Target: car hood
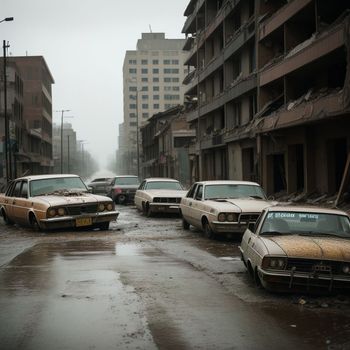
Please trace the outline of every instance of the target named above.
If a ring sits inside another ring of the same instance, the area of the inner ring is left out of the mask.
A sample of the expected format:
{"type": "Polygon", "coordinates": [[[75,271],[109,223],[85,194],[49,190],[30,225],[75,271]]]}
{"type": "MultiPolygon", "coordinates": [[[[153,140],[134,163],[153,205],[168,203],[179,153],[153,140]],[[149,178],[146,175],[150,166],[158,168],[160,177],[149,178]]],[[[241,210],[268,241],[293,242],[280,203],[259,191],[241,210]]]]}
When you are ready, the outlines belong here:
{"type": "Polygon", "coordinates": [[[36,202],[40,202],[48,204],[51,206],[68,205],[83,204],[87,204],[91,203],[111,201],[111,199],[107,197],[88,193],[83,193],[85,194],[74,195],[76,196],[54,195],[40,196],[34,197],[36,202]]]}
{"type": "Polygon", "coordinates": [[[237,212],[258,213],[262,212],[263,209],[272,205],[273,203],[265,200],[261,200],[250,198],[246,198],[242,199],[234,199],[212,200],[207,200],[206,203],[211,205],[220,211],[231,211],[233,210],[237,212]]]}
{"type": "Polygon", "coordinates": [[[286,255],[287,257],[300,258],[316,259],[335,260],[350,261],[350,240],[338,238],[322,237],[309,237],[294,235],[289,236],[278,236],[266,238],[262,238],[264,242],[269,254],[278,255],[286,255]]]}
{"type": "Polygon", "coordinates": [[[156,190],[146,190],[144,191],[153,197],[184,197],[187,193],[187,191],[179,190],[173,190],[160,189],[156,190]]]}

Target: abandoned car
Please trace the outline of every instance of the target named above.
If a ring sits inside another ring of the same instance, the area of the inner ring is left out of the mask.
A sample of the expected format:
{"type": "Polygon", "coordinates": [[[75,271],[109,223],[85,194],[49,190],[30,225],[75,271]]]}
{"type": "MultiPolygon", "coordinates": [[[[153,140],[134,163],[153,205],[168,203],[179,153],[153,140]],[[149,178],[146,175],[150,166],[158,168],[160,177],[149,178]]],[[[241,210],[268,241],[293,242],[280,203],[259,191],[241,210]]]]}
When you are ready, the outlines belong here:
{"type": "Polygon", "coordinates": [[[213,238],[216,234],[242,234],[246,228],[249,222],[255,222],[263,209],[274,203],[268,201],[262,188],[257,183],[244,181],[203,181],[194,183],[188,193],[181,201],[180,208],[182,216],[183,228],[186,229],[191,225],[203,230],[205,235],[209,238],[213,238]]]}
{"type": "Polygon", "coordinates": [[[138,176],[130,175],[120,175],[111,179],[109,186],[108,193],[107,195],[117,204],[125,204],[129,202],[133,202],[136,191],[140,184],[138,176]]]}
{"type": "Polygon", "coordinates": [[[349,216],[344,212],[337,210],[319,208],[315,207],[276,206],[265,209],[255,226],[251,225],[244,233],[240,248],[243,262],[256,283],[269,290],[280,291],[328,291],[350,288],[350,223],[349,216]]]}
{"type": "Polygon", "coordinates": [[[109,227],[110,221],[116,220],[119,214],[115,209],[113,201],[107,197],[88,193],[88,189],[80,177],[76,175],[37,175],[19,178],[9,183],[5,193],[0,195],[0,212],[6,224],[13,224],[13,223],[30,226],[36,229],[51,229],[85,227],[96,227],[106,231],[109,227]]]}
{"type": "Polygon", "coordinates": [[[179,213],[179,206],[181,199],[186,193],[179,181],[169,178],[148,178],[143,181],[140,186],[135,195],[135,204],[138,210],[142,211],[147,216],[151,216],[156,213],[179,213]]]}

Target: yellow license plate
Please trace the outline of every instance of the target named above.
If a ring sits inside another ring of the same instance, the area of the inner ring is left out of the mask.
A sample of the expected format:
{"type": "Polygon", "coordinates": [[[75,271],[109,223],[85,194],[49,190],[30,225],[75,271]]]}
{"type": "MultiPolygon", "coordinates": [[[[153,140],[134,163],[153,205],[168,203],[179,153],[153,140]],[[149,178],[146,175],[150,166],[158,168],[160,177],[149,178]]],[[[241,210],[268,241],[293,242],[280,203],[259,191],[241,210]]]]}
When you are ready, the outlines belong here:
{"type": "Polygon", "coordinates": [[[93,225],[92,224],[92,218],[79,218],[77,219],[76,220],[76,227],[87,226],[93,225]]]}

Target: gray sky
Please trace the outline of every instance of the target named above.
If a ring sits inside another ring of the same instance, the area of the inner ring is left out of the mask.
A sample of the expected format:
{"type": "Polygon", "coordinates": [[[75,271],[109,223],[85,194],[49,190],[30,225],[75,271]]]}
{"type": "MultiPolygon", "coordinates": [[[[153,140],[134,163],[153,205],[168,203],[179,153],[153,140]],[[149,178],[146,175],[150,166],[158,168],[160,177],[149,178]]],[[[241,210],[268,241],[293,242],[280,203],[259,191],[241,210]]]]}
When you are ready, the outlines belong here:
{"type": "MultiPolygon", "coordinates": [[[[0,24],[1,42],[6,39],[10,44],[9,52],[14,56],[43,55],[55,80],[53,87],[53,110],[68,109],[72,111],[66,114],[75,116],[65,120],[73,125],[79,139],[88,141],[85,148],[103,163],[117,146],[118,124],[123,121],[122,76],[122,67],[125,51],[135,49],[137,40],[141,36],[141,32],[148,32],[150,24],[153,32],[165,32],[167,38],[184,38],[181,32],[185,19],[183,13],[190,0],[17,0],[0,0],[0,18],[15,17],[14,22],[4,22],[0,24]]],[[[60,113],[54,113],[54,122],[60,123],[60,113]]]]}

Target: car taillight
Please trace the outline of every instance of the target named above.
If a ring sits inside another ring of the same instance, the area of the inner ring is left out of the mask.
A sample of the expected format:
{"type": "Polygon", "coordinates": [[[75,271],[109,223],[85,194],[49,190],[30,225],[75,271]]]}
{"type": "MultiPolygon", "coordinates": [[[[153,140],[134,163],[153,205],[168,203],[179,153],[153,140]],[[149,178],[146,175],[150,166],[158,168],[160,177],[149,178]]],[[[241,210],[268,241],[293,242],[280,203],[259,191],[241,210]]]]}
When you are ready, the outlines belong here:
{"type": "Polygon", "coordinates": [[[119,188],[115,188],[114,191],[117,195],[118,194],[122,192],[123,191],[119,188]]]}

